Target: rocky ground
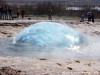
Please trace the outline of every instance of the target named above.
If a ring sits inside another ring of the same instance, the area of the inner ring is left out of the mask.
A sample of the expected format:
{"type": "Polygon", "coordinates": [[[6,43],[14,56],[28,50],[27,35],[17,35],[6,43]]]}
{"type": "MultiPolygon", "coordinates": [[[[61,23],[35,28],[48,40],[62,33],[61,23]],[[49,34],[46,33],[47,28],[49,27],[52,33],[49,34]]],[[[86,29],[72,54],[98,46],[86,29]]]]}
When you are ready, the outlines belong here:
{"type": "Polygon", "coordinates": [[[73,59],[63,59],[65,60],[60,59],[44,58],[39,58],[23,57],[0,57],[0,63],[1,61],[0,65],[1,67],[0,71],[1,75],[7,75],[5,74],[10,75],[8,74],[15,75],[100,75],[100,61],[98,60],[89,60],[73,59]]]}

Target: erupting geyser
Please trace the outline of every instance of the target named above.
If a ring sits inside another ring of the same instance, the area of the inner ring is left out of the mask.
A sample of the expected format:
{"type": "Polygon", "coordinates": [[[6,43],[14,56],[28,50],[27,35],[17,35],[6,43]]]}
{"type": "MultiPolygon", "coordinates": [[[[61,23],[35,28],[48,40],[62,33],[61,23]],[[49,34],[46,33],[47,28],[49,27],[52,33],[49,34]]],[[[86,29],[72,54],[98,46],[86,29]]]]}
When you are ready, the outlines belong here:
{"type": "Polygon", "coordinates": [[[56,47],[54,46],[61,47],[66,47],[71,48],[78,45],[84,43],[85,41],[85,37],[84,39],[83,35],[76,31],[66,25],[60,24],[61,23],[49,22],[39,22],[34,24],[33,24],[23,30],[16,35],[14,41],[19,44],[20,43],[29,43],[33,45],[39,46],[43,46],[52,47],[50,46],[56,47]]]}

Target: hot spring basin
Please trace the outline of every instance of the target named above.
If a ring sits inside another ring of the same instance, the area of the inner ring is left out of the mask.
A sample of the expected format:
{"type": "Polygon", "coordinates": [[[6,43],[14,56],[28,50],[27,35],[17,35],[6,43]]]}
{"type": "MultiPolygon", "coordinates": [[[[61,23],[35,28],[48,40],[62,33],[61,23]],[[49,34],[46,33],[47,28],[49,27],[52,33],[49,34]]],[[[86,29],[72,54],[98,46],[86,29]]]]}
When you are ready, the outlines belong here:
{"type": "Polygon", "coordinates": [[[59,23],[51,22],[40,22],[33,24],[28,27],[27,27],[21,31],[15,36],[14,41],[14,42],[18,44],[23,43],[27,43],[38,46],[47,46],[49,47],[54,46],[52,47],[56,46],[61,47],[66,47],[71,48],[78,45],[82,44],[86,42],[86,38],[80,33],[69,27],[67,24],[65,25],[59,23]]]}

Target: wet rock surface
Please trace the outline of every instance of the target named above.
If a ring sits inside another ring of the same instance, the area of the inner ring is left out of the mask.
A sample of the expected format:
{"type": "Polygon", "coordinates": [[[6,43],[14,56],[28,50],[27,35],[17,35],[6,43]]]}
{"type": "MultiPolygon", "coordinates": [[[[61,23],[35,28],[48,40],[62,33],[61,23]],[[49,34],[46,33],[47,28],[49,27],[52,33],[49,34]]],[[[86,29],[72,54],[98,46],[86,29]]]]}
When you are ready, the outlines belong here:
{"type": "MultiPolygon", "coordinates": [[[[11,66],[7,66],[5,67],[1,67],[0,70],[0,75],[23,75],[21,73],[22,71],[21,70],[17,70],[10,67],[11,66]]],[[[25,74],[24,73],[24,75],[25,75],[25,74]]]]}

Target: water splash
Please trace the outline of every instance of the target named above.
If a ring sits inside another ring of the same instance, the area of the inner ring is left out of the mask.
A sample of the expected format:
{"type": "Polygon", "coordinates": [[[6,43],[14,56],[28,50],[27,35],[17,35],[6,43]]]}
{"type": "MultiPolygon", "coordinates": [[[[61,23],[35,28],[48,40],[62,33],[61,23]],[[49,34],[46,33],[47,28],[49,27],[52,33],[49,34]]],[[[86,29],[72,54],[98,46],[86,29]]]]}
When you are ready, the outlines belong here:
{"type": "Polygon", "coordinates": [[[23,30],[16,35],[14,39],[14,43],[19,43],[17,44],[22,43],[29,43],[35,46],[36,44],[36,46],[51,47],[65,47],[69,49],[75,49],[79,48],[79,45],[87,42],[85,37],[80,33],[74,30],[67,25],[62,24],[53,22],[40,22],[33,24],[23,30]]]}

